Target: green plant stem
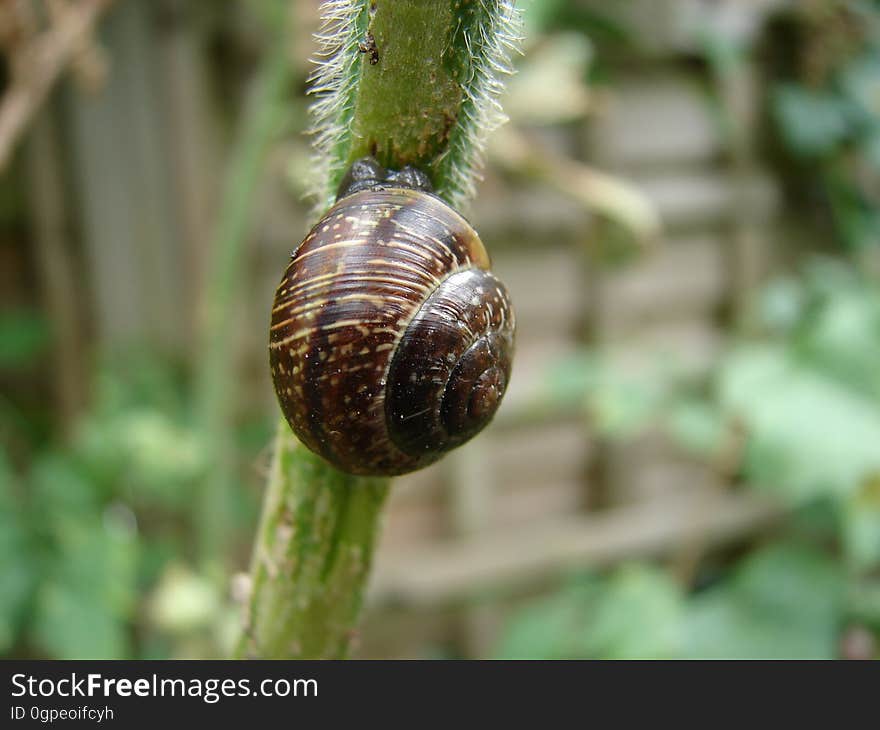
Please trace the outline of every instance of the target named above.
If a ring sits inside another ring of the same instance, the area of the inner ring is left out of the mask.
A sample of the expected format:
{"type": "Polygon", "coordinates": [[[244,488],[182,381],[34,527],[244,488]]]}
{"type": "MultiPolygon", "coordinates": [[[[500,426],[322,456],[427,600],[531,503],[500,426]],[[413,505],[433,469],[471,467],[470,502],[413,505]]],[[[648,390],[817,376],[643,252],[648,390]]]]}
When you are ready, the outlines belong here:
{"type": "Polygon", "coordinates": [[[233,453],[231,427],[234,403],[229,397],[229,385],[233,378],[234,352],[232,334],[243,278],[242,260],[251,223],[254,196],[267,150],[278,131],[285,111],[285,99],[292,76],[285,24],[287,0],[269,0],[263,4],[273,38],[257,77],[228,166],[226,181],[206,278],[203,317],[203,338],[194,380],[196,384],[195,409],[196,425],[205,445],[208,466],[195,507],[198,549],[202,565],[212,571],[222,560],[222,552],[231,523],[233,474],[235,466],[228,457],[233,453]]]}
{"type": "Polygon", "coordinates": [[[244,627],[235,655],[240,658],[338,659],[347,657],[369,572],[382,507],[388,491],[388,479],[360,478],[340,473],[297,443],[283,419],[279,425],[275,454],[251,566],[251,595],[245,614],[244,627]]]}
{"type": "Polygon", "coordinates": [[[380,163],[395,170],[410,164],[428,173],[436,193],[454,205],[465,203],[473,193],[473,179],[482,162],[486,135],[504,119],[496,99],[502,87],[499,75],[510,71],[509,56],[518,41],[518,16],[510,0],[382,0],[349,0],[354,21],[339,33],[345,61],[331,65],[335,72],[319,78],[320,100],[315,109],[318,146],[328,173],[320,194],[329,206],[342,175],[353,161],[373,154],[380,163]]]}
{"type": "Polygon", "coordinates": [[[354,116],[353,139],[347,163],[372,153],[384,165],[400,167],[408,163],[427,170],[445,148],[462,100],[462,87],[455,79],[449,40],[456,18],[449,0],[424,0],[420,2],[388,2],[378,4],[368,29],[374,39],[379,62],[363,64],[354,116]]]}

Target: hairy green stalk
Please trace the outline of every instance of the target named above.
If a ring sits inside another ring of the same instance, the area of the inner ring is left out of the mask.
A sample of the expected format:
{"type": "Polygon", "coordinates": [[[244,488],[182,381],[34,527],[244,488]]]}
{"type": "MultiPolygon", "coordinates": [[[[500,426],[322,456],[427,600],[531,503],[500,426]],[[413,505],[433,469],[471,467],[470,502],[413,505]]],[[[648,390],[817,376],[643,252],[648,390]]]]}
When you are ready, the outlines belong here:
{"type": "Polygon", "coordinates": [[[325,28],[319,39],[321,46],[318,70],[313,78],[316,160],[320,173],[314,187],[323,208],[330,205],[341,178],[350,163],[370,153],[382,164],[394,168],[412,164],[428,173],[437,193],[457,208],[474,196],[474,182],[483,163],[487,136],[505,120],[498,99],[503,87],[501,77],[511,71],[510,58],[519,40],[519,14],[509,0],[332,0],[324,5],[325,28]]]}
{"type": "MultiPolygon", "coordinates": [[[[517,36],[518,16],[511,2],[499,0],[329,0],[322,5],[324,25],[318,37],[320,49],[312,85],[317,177],[313,186],[321,212],[332,203],[340,179],[351,162],[370,153],[391,169],[413,164],[428,173],[438,193],[456,206],[471,197],[487,134],[503,120],[497,98],[502,86],[497,74],[508,70],[508,56],[517,36]]],[[[297,443],[282,420],[251,568],[251,590],[236,656],[259,658],[345,658],[351,645],[368,576],[389,480],[344,475],[297,443]]]]}
{"type": "Polygon", "coordinates": [[[359,478],[339,473],[296,442],[285,422],[280,423],[273,465],[253,558],[251,597],[245,613],[244,629],[235,654],[241,658],[342,658],[347,655],[370,567],[380,511],[388,491],[388,480],[359,478]]]}

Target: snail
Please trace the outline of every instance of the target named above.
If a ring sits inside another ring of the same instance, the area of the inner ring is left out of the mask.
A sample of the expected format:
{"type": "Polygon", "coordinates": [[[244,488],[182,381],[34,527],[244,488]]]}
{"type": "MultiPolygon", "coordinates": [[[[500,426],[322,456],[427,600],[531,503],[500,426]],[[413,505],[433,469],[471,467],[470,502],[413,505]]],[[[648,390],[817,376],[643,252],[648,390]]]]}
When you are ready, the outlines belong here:
{"type": "Polygon", "coordinates": [[[488,254],[472,225],[433,192],[426,174],[412,167],[386,171],[373,158],[365,158],[352,164],[340,184],[335,203],[295,250],[274,297],[269,344],[271,374],[282,412],[296,435],[306,446],[344,472],[365,475],[397,475],[420,469],[475,436],[493,418],[509,382],[514,344],[514,317],[505,287],[491,272],[488,254]]]}

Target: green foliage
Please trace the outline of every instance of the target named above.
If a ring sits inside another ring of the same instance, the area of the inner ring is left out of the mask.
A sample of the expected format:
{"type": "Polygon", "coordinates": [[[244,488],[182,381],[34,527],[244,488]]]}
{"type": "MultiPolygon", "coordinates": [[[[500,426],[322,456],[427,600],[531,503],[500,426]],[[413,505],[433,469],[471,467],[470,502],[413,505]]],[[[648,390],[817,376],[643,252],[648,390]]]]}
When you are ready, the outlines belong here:
{"type": "Polygon", "coordinates": [[[782,543],[754,553],[725,581],[690,600],[684,619],[686,641],[683,654],[696,658],[774,658],[829,659],[835,656],[838,625],[844,604],[845,581],[840,564],[819,550],[802,544],[782,543]]]}
{"type": "Polygon", "coordinates": [[[647,565],[625,565],[605,576],[590,574],[574,580],[557,594],[537,602],[516,614],[508,627],[497,653],[500,658],[596,658],[600,659],[655,658],[834,658],[839,624],[845,604],[845,580],[840,564],[819,550],[801,543],[785,542],[756,551],[716,585],[688,597],[664,571],[647,565]]]}
{"type": "MultiPolygon", "coordinates": [[[[834,222],[837,234],[851,247],[877,245],[880,240],[880,215],[877,210],[876,187],[880,171],[880,55],[880,27],[877,22],[877,10],[868,4],[838,3],[836,9],[847,20],[834,25],[819,43],[808,44],[800,51],[804,56],[821,55],[819,78],[790,78],[778,83],[771,96],[771,109],[785,147],[809,174],[806,178],[817,181],[834,222]]],[[[814,27],[812,37],[821,38],[814,27]]]]}
{"type": "MultiPolygon", "coordinates": [[[[193,488],[205,473],[205,456],[192,415],[191,396],[174,370],[140,354],[114,361],[100,370],[95,382],[93,404],[80,421],[69,445],[34,442],[27,467],[15,470],[6,451],[0,450],[0,652],[64,658],[129,658],[133,656],[168,657],[188,651],[194,637],[205,634],[195,653],[203,656],[218,652],[214,637],[229,611],[223,600],[211,594],[208,601],[193,586],[210,585],[187,565],[185,556],[194,553],[192,515],[193,488]],[[169,579],[182,572],[191,578],[189,583],[169,579]]],[[[252,523],[256,505],[239,510],[240,522],[227,538],[231,541],[252,523]]]]}
{"type": "Polygon", "coordinates": [[[566,0],[532,0],[527,3],[522,3],[526,38],[537,38],[541,35],[561,30],[568,31],[575,31],[585,37],[593,38],[599,41],[612,41],[616,43],[627,43],[632,41],[630,30],[610,13],[566,0]]]}
{"type": "Polygon", "coordinates": [[[719,410],[711,404],[697,398],[686,395],[672,404],[667,415],[667,426],[674,439],[688,451],[703,458],[710,458],[719,452],[728,434],[728,426],[719,410]]]}
{"type": "Polygon", "coordinates": [[[28,600],[33,591],[36,578],[34,561],[28,559],[32,554],[31,536],[28,532],[17,493],[18,485],[4,454],[0,451],[0,653],[7,651],[14,643],[23,621],[28,600]]]}
{"type": "Polygon", "coordinates": [[[828,658],[835,656],[838,624],[845,600],[845,582],[840,565],[814,547],[789,541],[758,550],[715,586],[688,597],[665,572],[651,566],[634,564],[621,567],[606,576],[589,574],[576,579],[554,596],[540,600],[518,613],[510,624],[497,653],[500,658],[828,658]]]}
{"type": "Polygon", "coordinates": [[[0,314],[0,369],[11,369],[20,368],[28,365],[47,348],[49,341],[49,332],[47,323],[42,315],[28,311],[15,311],[0,314]]]}
{"type": "Polygon", "coordinates": [[[839,633],[849,620],[880,628],[880,595],[876,583],[880,551],[880,286],[848,265],[824,259],[811,261],[799,276],[789,276],[769,284],[755,303],[749,329],[759,335],[732,345],[705,384],[659,357],[654,366],[629,374],[608,364],[614,360],[603,353],[582,353],[559,364],[548,380],[548,396],[559,405],[579,400],[591,425],[605,436],[625,442],[649,428],[662,428],[688,452],[700,460],[734,459],[733,467],[744,484],[775,498],[791,510],[792,518],[782,526],[777,541],[746,555],[743,561],[714,579],[710,588],[691,594],[675,586],[663,573],[641,566],[577,581],[518,615],[510,625],[499,651],[502,656],[543,657],[772,657],[825,658],[835,656],[839,633]],[[730,453],[731,443],[740,445],[738,456],[730,453]]]}
{"type": "Polygon", "coordinates": [[[634,376],[607,365],[601,355],[583,355],[564,361],[551,375],[548,391],[556,403],[579,398],[592,425],[607,437],[628,439],[650,426],[663,426],[687,451],[702,459],[714,459],[735,434],[740,434],[744,444],[738,468],[744,480],[797,508],[818,500],[830,500],[848,555],[861,566],[880,559],[875,482],[880,469],[880,290],[875,283],[840,262],[817,260],[806,266],[802,278],[787,277],[769,285],[757,302],[751,326],[766,336],[735,344],[719,362],[708,389],[689,380],[684,373],[663,363],[634,376]]]}
{"type": "Polygon", "coordinates": [[[808,269],[803,295],[804,305],[803,316],[805,324],[802,332],[798,333],[795,345],[816,369],[853,389],[857,393],[868,398],[869,402],[880,402],[880,369],[876,366],[880,359],[880,290],[874,282],[857,275],[850,269],[827,262],[823,262],[808,269]]]}
{"type": "Polygon", "coordinates": [[[880,563],[880,477],[875,476],[865,482],[859,490],[848,499],[841,501],[838,514],[841,522],[841,537],[843,548],[851,566],[860,573],[867,574],[880,563]]]}
{"type": "Polygon", "coordinates": [[[498,651],[499,658],[512,659],[624,658],[632,657],[661,658],[677,654],[681,645],[679,623],[683,608],[678,589],[663,573],[649,567],[635,564],[620,568],[606,578],[591,574],[577,578],[557,594],[537,602],[520,613],[511,623],[498,651]]]}
{"type": "Polygon", "coordinates": [[[111,510],[99,514],[85,510],[78,518],[70,516],[53,528],[52,541],[53,554],[35,598],[35,613],[33,621],[33,640],[51,655],[62,659],[89,658],[126,658],[131,652],[128,625],[134,608],[137,546],[125,514],[117,515],[111,510]]]}
{"type": "MultiPolygon", "coordinates": [[[[563,409],[577,402],[595,433],[625,443],[649,430],[663,429],[689,455],[730,475],[740,488],[759,490],[789,511],[771,540],[723,566],[699,566],[695,582],[701,589],[677,585],[663,572],[643,564],[580,578],[514,616],[499,647],[500,656],[545,657],[834,657],[847,626],[867,627],[880,636],[880,357],[880,287],[869,271],[845,260],[810,260],[801,270],[770,283],[756,300],[743,329],[751,335],[737,340],[718,358],[708,377],[695,377],[672,359],[659,356],[635,369],[621,366],[616,353],[588,351],[567,359],[549,374],[545,400],[563,409]],[[641,575],[639,600],[621,586],[641,575]]],[[[801,62],[796,73],[772,83],[767,105],[791,164],[800,206],[823,214],[834,226],[825,232],[831,245],[842,243],[860,262],[875,262],[866,247],[880,243],[880,18],[876,3],[838,1],[790,10],[800,27],[801,62]]],[[[749,50],[723,37],[704,38],[707,58],[719,78],[742,65],[749,50]]],[[[545,29],[565,12],[554,2],[538,2],[525,21],[545,29]]],[[[731,143],[738,130],[726,126],[731,143]]]]}
{"type": "Polygon", "coordinates": [[[661,357],[655,361],[649,375],[629,373],[613,365],[604,356],[583,352],[571,356],[555,364],[547,379],[542,398],[559,407],[564,407],[573,401],[582,403],[585,414],[593,425],[601,434],[614,438],[627,438],[638,433],[661,413],[667,404],[672,379],[676,377],[675,368],[661,357]]]}
{"type": "Polygon", "coordinates": [[[854,109],[848,101],[830,93],[824,93],[792,85],[783,85],[776,92],[774,100],[774,110],[787,143],[796,153],[805,157],[820,157],[830,154],[842,143],[852,137],[854,109]]]}
{"type": "Polygon", "coordinates": [[[880,471],[880,413],[875,404],[868,403],[845,386],[806,367],[783,348],[767,346],[742,348],[728,359],[720,376],[720,407],[733,418],[738,418],[748,433],[744,470],[754,482],[781,493],[793,502],[824,495],[844,497],[854,492],[868,475],[880,471]]]}
{"type": "Polygon", "coordinates": [[[848,596],[850,614],[854,620],[870,627],[876,632],[880,632],[880,579],[864,581],[851,587],[848,596]]]}
{"type": "Polygon", "coordinates": [[[22,640],[50,656],[62,658],[124,658],[130,655],[125,625],[133,610],[137,546],[123,506],[102,499],[96,485],[70,455],[47,452],[35,460],[26,480],[19,483],[7,467],[5,474],[0,539],[4,546],[1,559],[4,588],[0,602],[0,650],[6,651],[22,640]]]}
{"type": "Polygon", "coordinates": [[[191,499],[195,483],[204,475],[207,455],[189,414],[188,395],[169,369],[149,360],[138,363],[135,358],[126,358],[100,373],[96,383],[96,395],[92,408],[81,420],[74,442],[77,457],[89,473],[123,494],[137,505],[181,509],[191,499]]]}
{"type": "Polygon", "coordinates": [[[759,323],[773,338],[762,343],[751,343],[736,347],[719,368],[714,406],[729,423],[736,422],[745,429],[746,443],[742,468],[745,479],[797,505],[816,499],[831,499],[841,523],[847,551],[858,565],[880,560],[880,543],[875,536],[880,527],[871,485],[880,473],[880,353],[880,292],[875,285],[842,265],[821,261],[809,266],[801,283],[789,280],[770,288],[759,309],[759,323]]]}
{"type": "Polygon", "coordinates": [[[739,347],[725,360],[718,374],[716,407],[725,418],[745,426],[746,444],[742,467],[744,478],[796,506],[827,499],[839,530],[839,538],[847,564],[861,574],[880,565],[880,505],[876,485],[880,467],[880,323],[880,291],[874,283],[842,265],[821,260],[808,267],[802,282],[788,281],[770,288],[761,307],[759,324],[775,337],[772,341],[739,347]]]}

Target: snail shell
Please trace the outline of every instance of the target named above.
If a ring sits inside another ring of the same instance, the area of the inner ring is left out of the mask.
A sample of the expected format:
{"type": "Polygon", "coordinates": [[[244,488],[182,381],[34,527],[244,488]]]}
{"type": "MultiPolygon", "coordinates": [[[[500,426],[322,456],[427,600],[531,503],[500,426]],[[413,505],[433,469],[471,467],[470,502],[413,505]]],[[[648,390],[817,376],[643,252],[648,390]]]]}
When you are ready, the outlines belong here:
{"type": "Polygon", "coordinates": [[[275,296],[270,333],[270,363],[274,385],[283,413],[296,435],[306,446],[345,472],[368,475],[397,475],[424,467],[477,434],[492,419],[509,382],[514,342],[514,317],[504,285],[490,272],[488,254],[474,229],[444,201],[428,192],[392,183],[389,187],[369,187],[343,196],[311,230],[292,256],[275,296]]]}

